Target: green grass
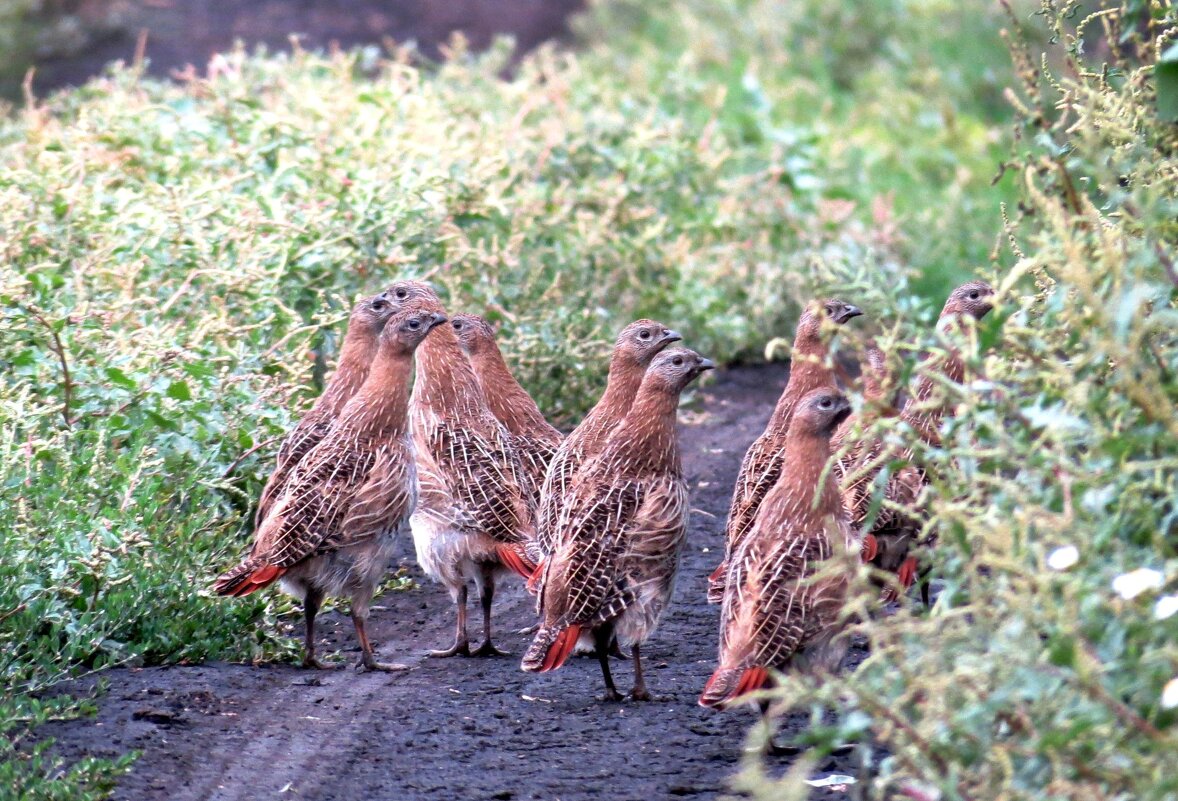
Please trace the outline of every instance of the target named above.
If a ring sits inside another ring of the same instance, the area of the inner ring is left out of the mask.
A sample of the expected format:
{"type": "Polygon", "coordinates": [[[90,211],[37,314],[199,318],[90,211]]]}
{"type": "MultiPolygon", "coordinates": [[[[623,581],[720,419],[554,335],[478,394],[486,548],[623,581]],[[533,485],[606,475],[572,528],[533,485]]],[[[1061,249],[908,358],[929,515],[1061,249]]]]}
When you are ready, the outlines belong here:
{"type": "MultiPolygon", "coordinates": [[[[839,709],[839,723],[814,735],[818,745],[869,732],[893,753],[881,767],[880,792],[914,782],[950,798],[1029,797],[1161,797],[1176,791],[1162,769],[1175,713],[1159,708],[1161,686],[1178,671],[1173,619],[1152,622],[1149,599],[1123,602],[1108,590],[1113,576],[1139,566],[1159,568],[1174,593],[1176,343],[1172,263],[1176,242],[1174,131],[1154,118],[1149,49],[1087,74],[1049,39],[1062,11],[1017,5],[1012,19],[986,1],[849,4],[682,0],[671,6],[608,0],[580,19],[578,51],[541,50],[505,75],[507,47],[425,68],[367,50],[334,56],[231,54],[219,74],[178,86],[120,71],[0,120],[0,529],[0,728],[9,733],[3,776],[31,797],[101,796],[123,765],[88,763],[67,768],[32,750],[35,722],[70,710],[29,695],[70,675],[111,665],[289,657],[289,603],[275,593],[231,604],[208,596],[206,584],[248,541],[250,513],[278,438],[321,388],[352,299],[402,276],[433,280],[453,308],[485,312],[501,325],[503,346],[525,385],[556,421],[574,420],[600,391],[611,333],[633,317],[652,316],[684,331],[688,345],[721,362],[757,358],[810,296],[835,292],[870,310],[869,328],[906,355],[949,344],[929,332],[930,312],[950,286],[979,271],[1003,283],[1005,303],[967,348],[976,382],[956,392],[946,448],[928,453],[945,601],[931,617],[902,614],[870,629],[874,656],[859,672],[791,697],[839,709]],[[1001,28],[1025,29],[1026,64],[1062,67],[1065,84],[1011,68],[1001,28]],[[1068,542],[1084,551],[1079,566],[1063,575],[1043,568],[1044,554],[1068,542]],[[1002,94],[1015,86],[1018,113],[1002,94]]],[[[757,793],[786,792],[750,764],[742,779],[757,793]]],[[[1070,15],[1054,36],[1064,44],[1081,15],[1070,15]]]]}

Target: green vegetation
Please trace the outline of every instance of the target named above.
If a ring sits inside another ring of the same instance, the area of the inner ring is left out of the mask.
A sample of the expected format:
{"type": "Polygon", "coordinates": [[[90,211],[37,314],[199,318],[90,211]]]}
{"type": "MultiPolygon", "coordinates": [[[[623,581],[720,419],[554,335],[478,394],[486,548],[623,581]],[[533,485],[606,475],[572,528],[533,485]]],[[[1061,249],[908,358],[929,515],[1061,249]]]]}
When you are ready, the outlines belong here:
{"type": "MultiPolygon", "coordinates": [[[[0,482],[0,728],[7,732],[1,786],[39,797],[100,796],[120,765],[89,763],[64,770],[28,749],[29,726],[70,706],[29,695],[69,675],[114,664],[285,657],[284,602],[276,593],[231,604],[208,597],[206,580],[239,553],[276,438],[319,390],[352,299],[402,276],[428,276],[457,308],[490,310],[524,383],[551,416],[568,421],[593,401],[611,331],[640,314],[684,329],[693,347],[721,361],[755,357],[772,335],[787,332],[799,301],[834,290],[866,307],[908,367],[921,348],[947,346],[928,330],[930,301],[978,270],[1002,281],[1005,303],[969,340],[971,384],[946,390],[957,407],[942,450],[926,450],[944,596],[932,614],[904,613],[868,628],[874,654],[861,670],[816,688],[796,679],[782,696],[839,711],[838,725],[815,729],[817,745],[869,734],[890,749],[879,783],[956,797],[1161,798],[1178,791],[1161,761],[1174,747],[1174,711],[1160,707],[1162,686],[1178,673],[1178,616],[1153,620],[1154,593],[1126,601],[1109,589],[1113,577],[1142,566],[1160,571],[1174,594],[1176,487],[1175,128],[1156,119],[1151,65],[1173,36],[1174,8],[1155,1],[1088,22],[1080,55],[1074,5],[1017,6],[1010,16],[988,2],[799,3],[607,0],[580,20],[581,51],[539,51],[503,79],[507,48],[472,57],[456,42],[450,61],[425,69],[366,50],[339,56],[227,54],[206,77],[175,86],[123,71],[0,120],[0,482]],[[1081,556],[1066,572],[1045,568],[1046,553],[1070,543],[1081,556]],[[998,32],[1016,30],[1015,67],[998,32]]],[[[789,792],[750,763],[740,781],[767,795],[789,792]]]]}

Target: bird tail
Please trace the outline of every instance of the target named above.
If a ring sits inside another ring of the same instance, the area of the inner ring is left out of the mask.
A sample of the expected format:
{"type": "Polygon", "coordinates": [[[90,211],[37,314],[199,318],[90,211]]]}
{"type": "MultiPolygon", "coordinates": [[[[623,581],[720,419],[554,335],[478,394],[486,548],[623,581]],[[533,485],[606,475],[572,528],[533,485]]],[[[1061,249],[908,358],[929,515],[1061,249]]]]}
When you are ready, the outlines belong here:
{"type": "Polygon", "coordinates": [[[245,596],[272,584],[286,572],[285,568],[270,564],[260,559],[250,558],[219,577],[213,585],[213,591],[219,595],[237,597],[245,596]]]}
{"type": "Polygon", "coordinates": [[[767,668],[760,666],[753,666],[746,668],[718,668],[709,679],[699,699],[699,706],[723,709],[744,695],[766,687],[770,679],[767,668]]]}
{"type": "Polygon", "coordinates": [[[710,575],[708,580],[707,599],[709,603],[715,604],[722,603],[726,584],[726,576],[728,564],[726,560],[719,564],[710,575]]]}
{"type": "Polygon", "coordinates": [[[536,571],[538,565],[529,557],[523,544],[519,543],[499,545],[496,550],[499,560],[503,565],[527,580],[531,580],[536,571]]]}
{"type": "Polygon", "coordinates": [[[539,593],[543,575],[546,563],[546,559],[542,559],[538,563],[536,568],[532,575],[528,580],[526,586],[527,591],[534,595],[539,593]]]}
{"type": "Polygon", "coordinates": [[[572,625],[562,629],[542,627],[536,634],[534,640],[525,653],[520,668],[526,672],[546,672],[558,669],[564,664],[574,651],[582,630],[582,625],[572,625]]]}
{"type": "Polygon", "coordinates": [[[861,560],[865,563],[869,563],[873,561],[878,554],[878,542],[876,538],[873,534],[869,533],[863,536],[861,548],[861,560]]]}

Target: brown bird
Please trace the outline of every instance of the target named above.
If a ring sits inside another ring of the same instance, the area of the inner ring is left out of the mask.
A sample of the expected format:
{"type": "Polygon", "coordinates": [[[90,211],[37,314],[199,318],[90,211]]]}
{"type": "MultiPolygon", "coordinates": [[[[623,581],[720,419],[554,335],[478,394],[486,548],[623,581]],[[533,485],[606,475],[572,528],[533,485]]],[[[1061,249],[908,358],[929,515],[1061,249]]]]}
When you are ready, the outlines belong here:
{"type": "Polygon", "coordinates": [[[811,391],[799,401],[783,445],[787,468],[761,503],[754,526],[731,557],[722,608],[719,665],[707,683],[698,703],[705,707],[724,707],[745,694],[769,685],[770,670],[801,669],[836,670],[845,650],[839,619],[849,580],[845,572],[830,569],[822,563],[844,548],[857,552],[861,546],[845,512],[834,476],[821,477],[830,456],[830,438],[837,427],[850,413],[850,403],[832,386],[811,391]]]}
{"type": "MultiPolygon", "coordinates": [[[[918,574],[918,559],[911,551],[923,528],[917,500],[927,480],[923,470],[912,464],[912,448],[895,448],[876,438],[854,443],[836,463],[835,474],[842,487],[843,498],[854,526],[861,530],[871,514],[874,487],[880,472],[886,464],[899,462],[903,465],[888,477],[883,492],[884,503],[878,508],[867,535],[875,548],[870,563],[879,570],[896,575],[899,584],[906,589],[913,584],[918,574]]],[[[927,445],[940,445],[939,429],[945,408],[936,401],[937,375],[958,384],[964,379],[964,364],[959,355],[952,351],[933,362],[931,370],[923,370],[914,392],[900,412],[900,416],[927,445]]],[[[938,320],[938,327],[960,325],[963,318],[982,319],[993,307],[994,289],[984,282],[974,281],[962,285],[950,294],[938,320]]],[[[875,356],[880,363],[865,370],[865,376],[872,372],[887,384],[886,369],[882,364],[883,354],[875,356]]],[[[846,424],[840,431],[834,447],[839,448],[850,427],[846,424]]],[[[930,602],[927,583],[920,588],[925,606],[930,602]]]]}
{"type": "Polygon", "coordinates": [[[794,340],[789,378],[764,432],[752,443],[742,460],[729,510],[725,533],[725,558],[709,577],[708,600],[712,603],[720,603],[723,596],[729,560],[752,527],[761,503],[782,474],[786,436],[794,408],[800,399],[815,389],[834,384],[834,373],[829,363],[828,346],[829,337],[824,330],[823,322],[827,320],[839,326],[863,313],[859,308],[836,299],[811,302],[799,320],[794,340]]]}
{"type": "Polygon", "coordinates": [[[403,667],[376,662],[366,631],[369,602],[387,567],[396,536],[405,528],[414,505],[415,475],[408,420],[409,387],[413,372],[413,353],[429,331],[446,320],[431,308],[411,303],[389,318],[379,338],[378,349],[364,382],[343,408],[326,434],[292,471],[283,490],[257,532],[250,557],[217,579],[213,589],[220,595],[244,596],[281,580],[283,589],[302,601],[306,624],[305,667],[327,668],[315,656],[314,619],[324,597],[345,595],[351,598],[351,615],[362,650],[361,664],[367,669],[390,670],[403,667]]]}
{"type": "Polygon", "coordinates": [[[592,632],[606,687],[605,700],[620,700],[610,672],[608,650],[614,636],[623,646],[630,645],[636,673],[632,699],[650,700],[641,669],[640,645],[650,637],[669,603],[684,541],[689,512],[688,491],[682,468],[676,423],[679,395],[689,382],[714,365],[691,350],[674,348],[657,355],[651,363],[630,408],[597,457],[586,462],[576,474],[561,509],[555,539],[559,545],[546,562],[540,584],[541,625],[520,666],[529,673],[558,669],[572,653],[582,631],[592,632]]]}
{"type": "Polygon", "coordinates": [[[492,412],[453,327],[445,326],[425,342],[418,355],[418,372],[410,406],[419,482],[419,501],[411,523],[418,562],[427,575],[447,586],[456,605],[456,635],[452,647],[429,654],[434,657],[503,655],[494,645],[491,636],[491,612],[496,582],[509,571],[529,579],[535,570],[534,551],[535,532],[532,500],[527,479],[510,433],[492,412]],[[471,652],[466,629],[467,583],[474,582],[483,607],[484,641],[471,652]]]}
{"type": "Polygon", "coordinates": [[[452,316],[451,323],[471,364],[490,411],[507,428],[522,465],[528,491],[537,507],[548,466],[561,442],[562,434],[547,422],[537,405],[511,373],[497,344],[493,330],[486,320],[476,315],[460,314],[452,316]]]}
{"type": "Polygon", "coordinates": [[[353,308],[342,344],[338,365],[325,390],[282,443],[279,449],[276,467],[263,489],[255,516],[255,529],[260,528],[274,502],[282,495],[292,470],[326,435],[343,408],[364,382],[378,349],[378,340],[386,321],[408,304],[424,300],[437,302],[437,296],[431,288],[417,280],[397,281],[381,293],[361,300],[353,308]]]}
{"type": "Polygon", "coordinates": [[[655,321],[644,319],[629,324],[619,333],[612,352],[605,391],[595,406],[561,444],[550,463],[542,491],[537,523],[538,545],[542,557],[555,550],[554,532],[564,498],[574,475],[585,462],[600,453],[610,435],[629,410],[649,365],[656,355],[673,342],[682,340],[678,333],[655,321]]]}

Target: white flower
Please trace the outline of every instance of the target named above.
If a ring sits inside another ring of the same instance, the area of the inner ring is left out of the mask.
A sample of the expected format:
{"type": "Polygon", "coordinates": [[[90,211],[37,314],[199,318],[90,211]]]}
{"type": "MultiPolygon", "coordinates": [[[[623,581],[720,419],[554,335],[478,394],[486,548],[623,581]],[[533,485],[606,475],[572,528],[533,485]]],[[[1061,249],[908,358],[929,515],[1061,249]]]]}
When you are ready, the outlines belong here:
{"type": "Polygon", "coordinates": [[[1158,571],[1147,568],[1141,568],[1118,576],[1112,582],[1112,589],[1126,600],[1130,600],[1147,591],[1160,588],[1164,582],[1164,576],[1158,571]]]}
{"type": "Polygon", "coordinates": [[[1166,709],[1172,709],[1178,706],[1178,676],[1169,680],[1163,689],[1161,700],[1162,707],[1166,709]]]}
{"type": "Polygon", "coordinates": [[[1164,620],[1178,613],[1178,595],[1163,595],[1158,600],[1154,609],[1154,618],[1157,620],[1164,620]]]}
{"type": "Polygon", "coordinates": [[[1050,553],[1047,559],[1047,565],[1052,569],[1058,571],[1062,571],[1067,569],[1076,564],[1079,558],[1079,551],[1074,545],[1068,545],[1057,548],[1050,553]]]}

